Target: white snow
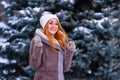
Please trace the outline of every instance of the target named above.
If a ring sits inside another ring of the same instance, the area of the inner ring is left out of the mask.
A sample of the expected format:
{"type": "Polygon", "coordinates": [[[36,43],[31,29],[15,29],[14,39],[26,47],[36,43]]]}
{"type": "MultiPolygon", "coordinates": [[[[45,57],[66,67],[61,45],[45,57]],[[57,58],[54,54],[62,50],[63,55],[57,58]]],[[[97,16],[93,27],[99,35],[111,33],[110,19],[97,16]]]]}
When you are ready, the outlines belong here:
{"type": "Polygon", "coordinates": [[[12,29],[10,30],[5,30],[4,32],[5,34],[9,34],[11,36],[15,34],[19,34],[19,31],[12,29]]]}
{"type": "MultiPolygon", "coordinates": [[[[103,28],[105,27],[100,24],[106,21],[109,21],[112,26],[114,23],[119,21],[119,19],[115,18],[111,18],[105,17],[100,20],[92,19],[94,20],[85,20],[86,22],[91,23],[91,24],[96,23],[97,26],[103,29],[105,29],[103,28]]],[[[81,26],[74,29],[74,31],[75,31],[79,30],[84,32],[85,33],[90,34],[91,31],[94,31],[83,26],[81,26]]]]}
{"type": "Polygon", "coordinates": [[[25,17],[21,19],[26,20],[30,21],[34,19],[33,18],[25,17]]]}
{"type": "Polygon", "coordinates": [[[7,39],[5,38],[0,37],[0,42],[6,42],[7,39]]]}
{"type": "Polygon", "coordinates": [[[4,29],[8,29],[11,28],[4,23],[4,22],[0,22],[0,28],[4,29]]]}
{"type": "Polygon", "coordinates": [[[78,30],[83,31],[85,33],[90,34],[91,31],[94,31],[83,26],[81,26],[76,28],[75,27],[74,32],[78,30]]]}
{"type": "Polygon", "coordinates": [[[100,15],[104,15],[101,13],[94,13],[94,15],[97,15],[95,16],[100,15]]]}
{"type": "Polygon", "coordinates": [[[11,44],[8,42],[4,42],[0,41],[0,46],[2,46],[2,49],[5,50],[7,48],[5,47],[11,44]]]}
{"type": "Polygon", "coordinates": [[[103,13],[97,12],[99,13],[94,13],[95,16],[101,16],[103,18],[104,17],[103,13]]]}
{"type": "Polygon", "coordinates": [[[68,1],[69,1],[69,2],[74,4],[75,2],[75,0],[61,0],[61,2],[68,1]]]}
{"type": "Polygon", "coordinates": [[[4,7],[5,8],[9,7],[11,5],[5,1],[2,1],[1,3],[4,7]]]}
{"type": "Polygon", "coordinates": [[[103,24],[103,22],[108,20],[108,17],[105,17],[100,20],[92,19],[94,20],[86,20],[86,22],[95,23],[97,24],[97,26],[103,29],[104,28],[101,24],[102,22],[103,24]]]}
{"type": "Polygon", "coordinates": [[[32,9],[36,12],[40,12],[40,8],[42,7],[36,7],[32,9]]]}
{"type": "Polygon", "coordinates": [[[25,16],[27,15],[25,14],[30,14],[32,13],[28,10],[19,10],[19,13],[25,16]]]}
{"type": "Polygon", "coordinates": [[[20,20],[10,20],[7,22],[13,25],[17,24],[19,21],[20,20]]]}
{"type": "Polygon", "coordinates": [[[11,63],[17,63],[17,61],[15,60],[11,60],[11,63]]]}
{"type": "Polygon", "coordinates": [[[119,22],[119,19],[115,18],[113,19],[109,19],[110,24],[113,25],[115,24],[113,23],[119,22]]]}
{"type": "Polygon", "coordinates": [[[26,15],[26,14],[25,10],[21,10],[18,12],[24,15],[26,15]]]}
{"type": "Polygon", "coordinates": [[[0,57],[0,63],[9,63],[8,59],[7,59],[0,57]]]}
{"type": "Polygon", "coordinates": [[[48,11],[45,11],[41,14],[44,15],[52,13],[48,11]]]}
{"type": "Polygon", "coordinates": [[[109,21],[110,25],[112,25],[117,22],[119,22],[119,19],[115,18],[103,17],[105,18],[103,18],[100,20],[94,20],[96,19],[90,20],[86,20],[86,22],[88,22],[93,23],[93,22],[97,24],[97,26],[103,29],[104,29],[104,25],[103,27],[101,24],[106,21],[109,21]]]}
{"type": "Polygon", "coordinates": [[[6,58],[4,58],[0,57],[0,63],[7,64],[12,63],[16,63],[16,60],[10,60],[10,61],[6,58]]]}

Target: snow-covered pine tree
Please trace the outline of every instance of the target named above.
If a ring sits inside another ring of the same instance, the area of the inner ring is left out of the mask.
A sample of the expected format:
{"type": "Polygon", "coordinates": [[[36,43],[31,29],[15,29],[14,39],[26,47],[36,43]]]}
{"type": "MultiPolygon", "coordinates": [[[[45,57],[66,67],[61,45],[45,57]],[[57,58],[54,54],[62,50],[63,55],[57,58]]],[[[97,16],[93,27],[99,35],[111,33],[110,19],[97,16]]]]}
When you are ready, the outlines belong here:
{"type": "Polygon", "coordinates": [[[33,79],[34,71],[31,70],[28,65],[28,55],[29,45],[30,41],[34,34],[34,32],[36,28],[40,28],[39,22],[39,18],[42,14],[49,13],[49,12],[57,14],[62,24],[62,25],[67,32],[70,38],[70,40],[74,40],[77,46],[77,51],[76,51],[73,59],[73,63],[70,71],[66,73],[65,72],[65,76],[66,80],[119,80],[120,78],[120,67],[119,63],[120,59],[120,26],[120,4],[119,0],[74,0],[21,0],[2,0],[1,5],[5,14],[7,19],[6,18],[4,22],[0,22],[0,34],[1,32],[0,39],[0,79],[13,80],[22,79],[27,80],[31,80],[33,79]]]}

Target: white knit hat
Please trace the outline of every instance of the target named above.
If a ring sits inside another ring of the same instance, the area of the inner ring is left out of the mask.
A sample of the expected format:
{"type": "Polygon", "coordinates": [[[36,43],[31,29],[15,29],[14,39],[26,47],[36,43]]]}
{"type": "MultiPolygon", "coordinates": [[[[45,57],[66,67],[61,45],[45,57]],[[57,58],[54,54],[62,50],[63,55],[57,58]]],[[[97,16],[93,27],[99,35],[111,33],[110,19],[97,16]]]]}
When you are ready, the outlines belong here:
{"type": "Polygon", "coordinates": [[[44,28],[46,24],[50,19],[54,18],[58,20],[59,21],[58,17],[56,15],[52,14],[47,14],[43,15],[40,19],[40,23],[42,27],[43,28],[44,28]]]}

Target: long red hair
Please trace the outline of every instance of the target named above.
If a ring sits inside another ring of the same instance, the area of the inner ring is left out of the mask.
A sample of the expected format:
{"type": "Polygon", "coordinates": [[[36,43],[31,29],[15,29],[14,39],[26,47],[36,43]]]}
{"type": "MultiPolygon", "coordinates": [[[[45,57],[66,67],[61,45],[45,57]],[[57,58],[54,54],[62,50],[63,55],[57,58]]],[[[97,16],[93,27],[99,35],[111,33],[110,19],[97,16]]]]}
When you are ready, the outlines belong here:
{"type": "MultiPolygon", "coordinates": [[[[68,43],[68,37],[65,31],[62,27],[59,21],[58,23],[58,30],[54,36],[55,38],[58,42],[61,48],[61,49],[65,51],[68,43]]],[[[55,50],[54,45],[54,40],[51,35],[50,33],[49,35],[48,27],[48,23],[46,23],[46,25],[44,29],[43,28],[43,33],[48,37],[51,48],[55,50]]]]}

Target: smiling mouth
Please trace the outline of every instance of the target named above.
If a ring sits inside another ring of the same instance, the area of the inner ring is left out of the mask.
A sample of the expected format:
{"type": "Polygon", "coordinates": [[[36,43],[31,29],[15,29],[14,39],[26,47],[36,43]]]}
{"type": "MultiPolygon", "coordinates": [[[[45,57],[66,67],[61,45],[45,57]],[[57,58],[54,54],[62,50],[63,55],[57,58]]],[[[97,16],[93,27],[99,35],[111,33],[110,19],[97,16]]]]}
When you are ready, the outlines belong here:
{"type": "Polygon", "coordinates": [[[51,29],[52,31],[56,31],[56,29],[51,29]]]}

